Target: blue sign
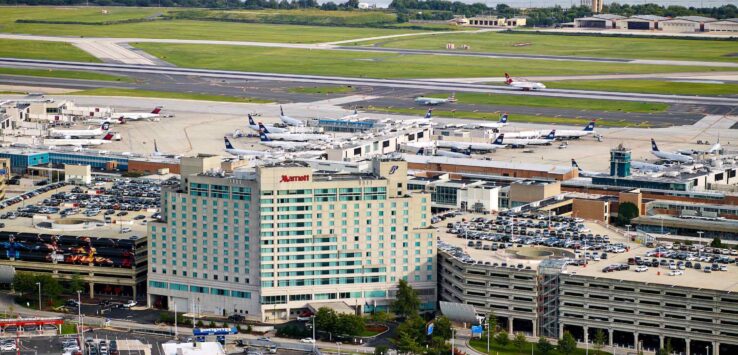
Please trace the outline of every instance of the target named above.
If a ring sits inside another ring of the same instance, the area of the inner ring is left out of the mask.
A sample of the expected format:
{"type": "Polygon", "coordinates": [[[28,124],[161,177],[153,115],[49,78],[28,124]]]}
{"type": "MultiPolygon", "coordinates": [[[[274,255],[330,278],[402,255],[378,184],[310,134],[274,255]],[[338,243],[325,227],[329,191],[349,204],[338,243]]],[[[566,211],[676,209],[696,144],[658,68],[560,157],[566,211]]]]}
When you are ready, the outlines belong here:
{"type": "Polygon", "coordinates": [[[238,333],[237,328],[234,327],[230,328],[193,328],[193,335],[197,336],[218,335],[234,334],[238,333]]]}
{"type": "Polygon", "coordinates": [[[483,328],[480,324],[480,326],[472,326],[471,329],[472,335],[479,334],[481,335],[483,331],[483,328]]]}
{"type": "Polygon", "coordinates": [[[432,335],[434,328],[434,323],[430,323],[427,327],[427,334],[428,336],[432,335]]]}

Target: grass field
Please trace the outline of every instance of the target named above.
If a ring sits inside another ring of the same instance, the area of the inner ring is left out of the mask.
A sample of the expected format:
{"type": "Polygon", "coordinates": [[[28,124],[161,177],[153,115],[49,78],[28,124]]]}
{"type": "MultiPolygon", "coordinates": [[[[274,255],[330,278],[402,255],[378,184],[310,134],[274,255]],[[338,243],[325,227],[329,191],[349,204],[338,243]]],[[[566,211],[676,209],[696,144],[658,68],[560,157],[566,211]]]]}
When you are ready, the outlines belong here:
{"type": "MultiPolygon", "coordinates": [[[[577,126],[584,126],[591,120],[583,118],[561,117],[553,117],[515,114],[510,116],[510,122],[544,123],[577,126]]],[[[439,110],[433,109],[433,117],[443,117],[461,119],[488,120],[495,121],[499,121],[499,113],[476,112],[462,111],[454,111],[439,110]]],[[[395,108],[368,106],[367,111],[383,112],[407,115],[413,115],[421,117],[426,113],[426,109],[395,108]]],[[[597,121],[598,126],[607,127],[639,127],[644,128],[651,127],[649,123],[636,124],[632,122],[601,119],[597,121]]]]}
{"type": "Polygon", "coordinates": [[[91,80],[108,81],[133,82],[133,80],[127,77],[89,72],[46,69],[32,69],[10,68],[0,68],[0,74],[9,75],[31,76],[60,78],[71,79],[91,80]]]}
{"type": "Polygon", "coordinates": [[[398,23],[396,13],[380,11],[326,11],[315,9],[278,10],[266,9],[257,11],[251,10],[199,10],[174,11],[169,14],[175,18],[221,20],[272,23],[307,24],[318,25],[347,26],[371,26],[394,25],[398,23]]]}
{"type": "MultiPolygon", "coordinates": [[[[492,340],[490,344],[490,355],[522,355],[531,354],[531,347],[535,348],[534,344],[527,341],[521,350],[518,350],[512,342],[505,346],[501,346],[492,340]]],[[[475,339],[470,341],[470,345],[476,350],[483,354],[487,354],[486,338],[481,340],[475,339]]],[[[587,354],[598,355],[610,355],[611,353],[603,351],[597,352],[591,348],[588,352],[586,349],[577,349],[570,355],[583,355],[587,354]]],[[[548,355],[564,355],[555,348],[554,350],[548,353],[548,355]]],[[[533,353],[538,354],[537,348],[533,353]]]]}
{"type": "MultiPolygon", "coordinates": [[[[560,108],[582,110],[607,111],[632,112],[646,113],[651,112],[661,112],[669,108],[667,104],[623,101],[617,101],[590,99],[578,99],[551,97],[520,95],[506,95],[475,93],[457,93],[456,98],[459,103],[470,104],[502,105],[535,107],[560,108]]],[[[438,94],[440,95],[430,95],[434,97],[445,98],[449,95],[438,94]]]]}
{"type": "Polygon", "coordinates": [[[391,53],[384,53],[256,47],[194,45],[186,44],[132,43],[132,45],[164,60],[179,66],[230,70],[298,74],[329,75],[382,78],[432,78],[481,77],[499,75],[506,70],[522,76],[547,75],[554,73],[562,75],[674,72],[719,70],[719,68],[583,62],[574,64],[564,61],[500,59],[427,55],[407,55],[391,53]]]}
{"type": "Polygon", "coordinates": [[[68,95],[97,96],[113,96],[136,97],[162,98],[165,99],[181,99],[205,101],[231,102],[238,103],[270,103],[273,101],[246,97],[241,97],[207,94],[191,93],[169,92],[153,91],[129,89],[122,89],[100,88],[73,92],[68,95]]]}
{"type": "Polygon", "coordinates": [[[122,9],[114,7],[110,9],[112,15],[101,15],[100,8],[55,8],[41,7],[17,8],[1,7],[0,12],[0,32],[12,33],[64,36],[103,37],[117,37],[219,40],[297,43],[314,43],[413,32],[413,29],[394,29],[347,27],[309,26],[261,24],[209,21],[176,20],[166,21],[153,21],[104,25],[15,23],[16,19],[92,22],[141,18],[168,11],[165,9],[156,9],[136,8],[122,9]]]}
{"type": "Polygon", "coordinates": [[[14,40],[0,39],[0,57],[6,57],[32,59],[49,59],[84,62],[99,62],[98,59],[77,48],[70,44],[57,42],[34,41],[14,40]]]}
{"type": "MultiPolygon", "coordinates": [[[[470,51],[527,54],[536,54],[595,57],[681,60],[738,62],[738,42],[734,41],[643,38],[553,35],[487,32],[485,33],[462,33],[430,35],[419,37],[382,40],[375,43],[385,47],[415,49],[445,50],[447,43],[455,43],[458,48],[465,44],[470,46],[470,51]]],[[[361,45],[371,44],[366,42],[361,45]]]]}
{"type": "Polygon", "coordinates": [[[353,92],[355,89],[349,86],[314,86],[310,87],[297,87],[289,88],[288,92],[292,93],[309,94],[341,94],[353,92]]]}
{"type": "Polygon", "coordinates": [[[590,90],[628,92],[682,95],[738,95],[738,84],[725,83],[679,82],[651,80],[602,80],[598,81],[554,81],[545,83],[550,88],[567,89],[590,90]]]}

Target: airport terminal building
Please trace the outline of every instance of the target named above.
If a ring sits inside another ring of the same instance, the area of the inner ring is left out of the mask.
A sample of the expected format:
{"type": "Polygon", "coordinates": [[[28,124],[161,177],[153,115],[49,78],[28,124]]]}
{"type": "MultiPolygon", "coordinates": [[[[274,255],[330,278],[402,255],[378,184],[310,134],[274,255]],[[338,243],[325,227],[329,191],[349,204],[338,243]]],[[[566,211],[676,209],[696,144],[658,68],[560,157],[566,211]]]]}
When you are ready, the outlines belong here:
{"type": "Polygon", "coordinates": [[[422,296],[422,309],[434,309],[436,297],[436,234],[431,225],[431,198],[429,194],[407,190],[407,162],[391,159],[374,159],[370,173],[324,174],[316,172],[305,163],[286,162],[260,166],[228,175],[212,170],[220,164],[216,157],[183,158],[181,186],[162,192],[162,221],[149,224],[150,252],[148,300],[150,306],[185,312],[226,315],[237,314],[263,321],[285,321],[310,309],[315,310],[323,305],[359,313],[388,308],[400,279],[405,279],[422,296]]]}

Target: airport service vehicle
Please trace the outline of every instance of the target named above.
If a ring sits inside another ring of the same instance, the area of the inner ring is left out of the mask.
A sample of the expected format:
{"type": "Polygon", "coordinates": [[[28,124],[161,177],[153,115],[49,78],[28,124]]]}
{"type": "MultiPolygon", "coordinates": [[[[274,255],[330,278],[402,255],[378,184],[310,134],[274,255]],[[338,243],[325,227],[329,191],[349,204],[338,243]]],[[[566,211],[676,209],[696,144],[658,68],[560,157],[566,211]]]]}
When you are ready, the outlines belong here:
{"type": "Polygon", "coordinates": [[[448,98],[439,98],[425,97],[421,96],[414,99],[414,102],[417,104],[433,106],[433,105],[437,105],[456,102],[455,94],[452,93],[448,98]]]}
{"type": "Polygon", "coordinates": [[[285,124],[291,126],[303,126],[305,125],[303,121],[298,119],[287,116],[284,113],[282,106],[280,104],[280,120],[285,124]]]}
{"type": "Polygon", "coordinates": [[[652,148],[651,153],[660,159],[668,161],[672,161],[682,163],[690,163],[694,161],[694,158],[677,152],[667,152],[659,150],[659,149],[654,139],[651,139],[652,148]]]}
{"type": "MultiPolygon", "coordinates": [[[[506,144],[523,146],[530,145],[551,145],[554,140],[555,142],[556,134],[556,130],[552,130],[543,138],[529,138],[531,139],[523,138],[509,138],[505,136],[501,143],[506,144]]],[[[502,136],[502,134],[499,135],[502,136]]]]}
{"type": "Polygon", "coordinates": [[[236,149],[232,144],[227,137],[224,137],[225,147],[226,152],[235,156],[247,156],[266,157],[271,156],[271,153],[266,151],[250,150],[236,149]]]}
{"type": "Polygon", "coordinates": [[[136,121],[137,120],[148,119],[161,118],[161,112],[162,106],[157,106],[150,112],[129,112],[113,113],[111,116],[119,119],[136,121]]]}
{"type": "Polygon", "coordinates": [[[43,145],[50,146],[74,146],[79,147],[94,146],[98,146],[104,144],[110,143],[115,136],[113,133],[109,132],[101,139],[43,139],[43,145]]]}
{"type": "Polygon", "coordinates": [[[260,121],[258,124],[254,121],[252,115],[248,114],[249,129],[250,128],[254,130],[259,131],[263,128],[260,127],[265,127],[267,128],[269,132],[278,133],[288,133],[289,131],[288,129],[272,126],[274,125],[263,125],[260,121]]]}
{"type": "Polygon", "coordinates": [[[505,82],[508,86],[519,89],[524,91],[539,90],[547,88],[545,85],[539,82],[531,82],[527,80],[523,79],[514,79],[510,77],[508,73],[505,73],[505,82]]]}
{"type": "Polygon", "coordinates": [[[260,138],[260,144],[271,148],[294,149],[299,149],[306,148],[311,146],[311,144],[306,142],[281,141],[275,141],[270,138],[267,133],[261,131],[260,138]]]}
{"type": "Polygon", "coordinates": [[[72,130],[50,129],[49,132],[49,136],[53,138],[75,139],[86,138],[93,138],[102,135],[109,130],[110,122],[104,122],[98,128],[81,130],[72,130]]]}

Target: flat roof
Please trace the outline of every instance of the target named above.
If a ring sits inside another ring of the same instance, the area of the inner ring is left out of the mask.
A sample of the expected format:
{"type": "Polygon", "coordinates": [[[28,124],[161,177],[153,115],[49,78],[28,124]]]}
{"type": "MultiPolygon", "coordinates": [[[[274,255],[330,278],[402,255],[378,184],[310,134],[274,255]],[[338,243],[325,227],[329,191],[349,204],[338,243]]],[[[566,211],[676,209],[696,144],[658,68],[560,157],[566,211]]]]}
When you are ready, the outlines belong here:
{"type": "Polygon", "coordinates": [[[572,167],[552,165],[525,163],[518,163],[497,161],[468,158],[458,158],[438,156],[422,156],[410,154],[402,154],[402,156],[408,163],[425,164],[441,164],[458,165],[473,166],[487,168],[492,168],[518,170],[525,170],[543,172],[555,174],[565,174],[570,172],[574,169],[572,167]]]}

